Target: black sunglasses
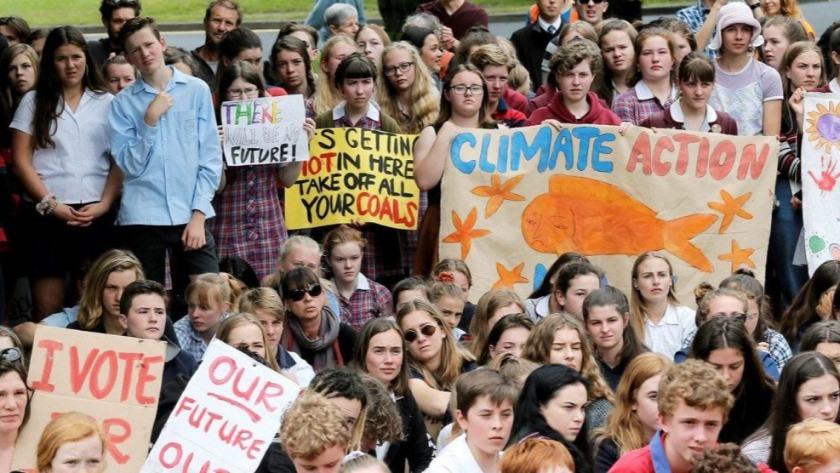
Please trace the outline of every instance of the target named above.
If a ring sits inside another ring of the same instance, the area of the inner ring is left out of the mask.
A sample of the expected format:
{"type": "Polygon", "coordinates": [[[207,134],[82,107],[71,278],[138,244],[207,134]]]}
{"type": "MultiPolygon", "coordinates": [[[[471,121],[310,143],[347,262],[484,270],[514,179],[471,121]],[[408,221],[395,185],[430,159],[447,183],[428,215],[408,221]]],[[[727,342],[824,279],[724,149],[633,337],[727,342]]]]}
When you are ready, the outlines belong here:
{"type": "Polygon", "coordinates": [[[12,363],[20,361],[22,357],[21,351],[15,347],[12,347],[0,350],[0,358],[12,363]]]}
{"type": "MultiPolygon", "coordinates": [[[[405,331],[404,336],[405,341],[410,344],[417,340],[418,336],[417,331],[412,329],[405,331]]],[[[420,332],[426,337],[428,337],[432,335],[436,332],[437,328],[435,325],[426,325],[420,328],[420,332]]]]}
{"type": "Polygon", "coordinates": [[[322,292],[322,287],[319,283],[315,283],[310,285],[305,289],[299,288],[286,291],[286,297],[293,301],[299,301],[303,299],[307,293],[312,297],[318,297],[322,292]]]}

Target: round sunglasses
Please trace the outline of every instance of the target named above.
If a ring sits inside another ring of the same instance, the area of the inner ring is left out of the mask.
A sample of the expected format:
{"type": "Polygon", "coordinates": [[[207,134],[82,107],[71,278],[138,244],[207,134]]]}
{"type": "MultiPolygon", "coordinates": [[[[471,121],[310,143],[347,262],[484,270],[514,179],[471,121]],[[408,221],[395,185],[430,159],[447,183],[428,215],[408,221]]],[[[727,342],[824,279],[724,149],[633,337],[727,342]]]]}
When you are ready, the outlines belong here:
{"type": "MultiPolygon", "coordinates": [[[[405,341],[410,344],[417,340],[418,336],[418,331],[411,329],[404,332],[404,338],[405,341]]],[[[433,335],[437,330],[437,326],[429,324],[431,325],[426,325],[420,328],[420,333],[426,337],[433,335]]]]}

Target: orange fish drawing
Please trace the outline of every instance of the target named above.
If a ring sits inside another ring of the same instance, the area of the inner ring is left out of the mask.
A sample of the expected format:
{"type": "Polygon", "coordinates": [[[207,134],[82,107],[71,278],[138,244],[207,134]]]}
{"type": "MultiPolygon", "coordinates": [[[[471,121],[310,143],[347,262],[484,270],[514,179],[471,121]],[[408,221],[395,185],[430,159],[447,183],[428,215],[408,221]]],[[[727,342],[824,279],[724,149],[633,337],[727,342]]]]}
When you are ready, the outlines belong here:
{"type": "Polygon", "coordinates": [[[694,267],[706,272],[713,272],[713,266],[702,251],[689,241],[717,221],[717,215],[705,214],[693,214],[667,222],[657,218],[657,212],[643,204],[616,186],[589,178],[555,175],[549,179],[549,192],[538,196],[525,208],[521,221],[523,235],[527,244],[537,252],[561,255],[572,250],[587,255],[636,255],[649,251],[666,250],[694,267]]]}

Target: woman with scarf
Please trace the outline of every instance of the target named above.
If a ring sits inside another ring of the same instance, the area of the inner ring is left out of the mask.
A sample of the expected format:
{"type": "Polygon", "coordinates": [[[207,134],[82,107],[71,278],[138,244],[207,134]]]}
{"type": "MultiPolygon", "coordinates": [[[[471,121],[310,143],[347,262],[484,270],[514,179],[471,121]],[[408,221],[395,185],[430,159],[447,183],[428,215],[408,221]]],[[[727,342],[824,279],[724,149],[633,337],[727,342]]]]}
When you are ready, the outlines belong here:
{"type": "Polygon", "coordinates": [[[325,290],[316,274],[308,268],[298,267],[283,275],[281,286],[283,300],[288,315],[287,319],[288,327],[285,331],[281,342],[286,349],[299,355],[312,366],[316,373],[324,369],[343,365],[351,360],[356,334],[352,327],[341,322],[338,315],[325,303],[326,299],[325,290]]]}

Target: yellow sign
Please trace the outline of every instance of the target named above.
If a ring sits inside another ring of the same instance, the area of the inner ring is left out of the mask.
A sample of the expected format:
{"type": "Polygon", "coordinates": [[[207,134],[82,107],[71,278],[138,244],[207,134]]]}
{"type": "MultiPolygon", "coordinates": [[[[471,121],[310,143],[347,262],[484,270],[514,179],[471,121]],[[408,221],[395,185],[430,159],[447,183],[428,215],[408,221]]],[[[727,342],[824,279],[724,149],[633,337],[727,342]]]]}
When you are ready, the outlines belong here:
{"type": "Polygon", "coordinates": [[[310,159],[303,163],[300,177],[292,187],[286,190],[286,223],[289,230],[355,222],[368,222],[399,229],[416,229],[418,224],[419,190],[414,179],[413,146],[417,136],[388,133],[377,130],[357,128],[331,128],[318,130],[310,143],[310,159]]]}

